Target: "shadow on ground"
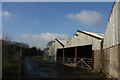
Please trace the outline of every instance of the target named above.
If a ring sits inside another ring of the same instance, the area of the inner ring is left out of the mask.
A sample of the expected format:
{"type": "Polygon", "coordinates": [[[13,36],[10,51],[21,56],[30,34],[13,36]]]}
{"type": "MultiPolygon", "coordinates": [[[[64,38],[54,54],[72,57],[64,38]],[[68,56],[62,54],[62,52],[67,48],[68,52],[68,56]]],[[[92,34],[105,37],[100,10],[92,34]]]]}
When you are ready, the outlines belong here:
{"type": "Polygon", "coordinates": [[[16,80],[49,80],[47,79],[52,80],[60,80],[58,79],[63,80],[91,80],[89,79],[94,80],[106,80],[105,76],[101,73],[97,73],[89,71],[79,68],[74,68],[66,66],[60,64],[50,63],[49,62],[38,59],[26,59],[24,60],[24,64],[23,68],[24,67],[23,69],[24,75],[21,76],[23,77],[18,77],[14,78],[16,77],[7,78],[3,78],[3,80],[9,79],[16,80]]]}

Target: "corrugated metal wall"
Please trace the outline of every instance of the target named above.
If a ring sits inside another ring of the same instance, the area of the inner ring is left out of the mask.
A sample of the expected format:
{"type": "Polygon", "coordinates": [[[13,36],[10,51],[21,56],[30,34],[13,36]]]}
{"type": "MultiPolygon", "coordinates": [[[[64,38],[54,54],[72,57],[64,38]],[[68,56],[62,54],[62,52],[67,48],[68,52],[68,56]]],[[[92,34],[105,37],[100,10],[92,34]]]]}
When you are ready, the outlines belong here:
{"type": "Polygon", "coordinates": [[[92,50],[100,50],[101,46],[100,40],[93,37],[90,37],[90,36],[83,33],[78,32],[75,34],[78,34],[78,36],[74,35],[71,39],[65,46],[65,47],[69,47],[78,46],[88,45],[92,44],[92,50]]]}
{"type": "MultiPolygon", "coordinates": [[[[119,34],[118,23],[118,3],[114,3],[116,4],[114,6],[111,14],[109,20],[106,31],[104,37],[104,43],[103,47],[104,49],[108,48],[112,46],[114,46],[118,44],[118,39],[119,41],[118,36],[119,36],[118,32],[119,34]]],[[[120,13],[119,12],[119,14],[120,14],[120,13]]]]}

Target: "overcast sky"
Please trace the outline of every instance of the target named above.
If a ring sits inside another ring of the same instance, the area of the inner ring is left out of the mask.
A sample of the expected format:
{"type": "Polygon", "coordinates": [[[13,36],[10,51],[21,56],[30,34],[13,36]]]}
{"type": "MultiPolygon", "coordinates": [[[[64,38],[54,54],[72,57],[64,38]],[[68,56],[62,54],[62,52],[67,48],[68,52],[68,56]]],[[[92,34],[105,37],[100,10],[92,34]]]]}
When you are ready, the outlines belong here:
{"type": "Polygon", "coordinates": [[[75,35],[76,30],[82,30],[94,32],[99,33],[104,33],[106,29],[110,13],[112,8],[113,2],[10,2],[3,2],[2,5],[2,10],[0,13],[1,15],[2,13],[2,18],[3,22],[2,23],[2,27],[3,35],[5,34],[9,34],[13,36],[13,40],[16,41],[25,42],[29,44],[31,46],[37,46],[37,47],[42,49],[46,47],[46,44],[50,41],[56,39],[54,38],[63,39],[68,39],[73,36],[74,33],[75,35]]]}

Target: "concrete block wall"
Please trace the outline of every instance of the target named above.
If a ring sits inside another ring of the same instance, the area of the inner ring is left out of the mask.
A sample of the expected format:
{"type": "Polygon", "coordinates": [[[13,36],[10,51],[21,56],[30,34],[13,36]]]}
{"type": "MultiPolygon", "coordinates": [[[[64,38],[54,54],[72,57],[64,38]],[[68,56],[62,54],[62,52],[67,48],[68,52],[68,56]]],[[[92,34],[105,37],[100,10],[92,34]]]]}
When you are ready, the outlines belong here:
{"type": "Polygon", "coordinates": [[[118,79],[120,80],[120,45],[119,43],[118,54],[119,52],[118,57],[118,79]]]}
{"type": "Polygon", "coordinates": [[[98,72],[100,71],[100,65],[101,67],[100,62],[101,64],[100,57],[101,51],[100,50],[97,50],[93,51],[94,56],[94,60],[93,58],[94,62],[93,65],[94,63],[93,68],[94,66],[93,71],[98,72]]]}
{"type": "Polygon", "coordinates": [[[119,37],[118,35],[119,39],[119,43],[118,56],[118,73],[119,71],[118,75],[118,79],[120,80],[120,2],[119,0],[118,7],[118,23],[119,29],[118,28],[119,31],[119,35],[118,33],[119,37]]]}
{"type": "Polygon", "coordinates": [[[115,2],[113,6],[112,12],[111,12],[107,27],[104,37],[103,49],[104,49],[103,53],[101,58],[103,58],[102,63],[102,70],[110,75],[114,78],[120,78],[120,2],[115,2]]]}
{"type": "Polygon", "coordinates": [[[2,41],[0,39],[0,80],[2,77],[2,41]]]}
{"type": "Polygon", "coordinates": [[[119,56],[118,55],[119,52],[118,52],[120,48],[120,45],[118,45],[105,49],[103,54],[104,54],[103,60],[104,58],[102,66],[103,71],[104,71],[108,74],[114,78],[118,78],[118,76],[119,72],[120,72],[118,68],[119,68],[118,65],[119,64],[118,61],[119,56]]]}

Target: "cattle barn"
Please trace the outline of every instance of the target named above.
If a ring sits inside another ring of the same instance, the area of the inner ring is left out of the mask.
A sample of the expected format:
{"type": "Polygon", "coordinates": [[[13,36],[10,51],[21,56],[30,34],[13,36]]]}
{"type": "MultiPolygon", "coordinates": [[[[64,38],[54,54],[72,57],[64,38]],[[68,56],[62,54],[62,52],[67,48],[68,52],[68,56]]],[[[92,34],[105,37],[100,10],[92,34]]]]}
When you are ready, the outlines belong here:
{"type": "Polygon", "coordinates": [[[77,30],[76,33],[77,34],[74,34],[72,38],[68,41],[67,42],[64,47],[65,48],[58,48],[57,51],[57,58],[58,60],[56,61],[60,61],[61,58],[62,62],[64,62],[64,64],[71,66],[75,66],[73,67],[79,66],[83,68],[90,69],[94,71],[99,71],[101,67],[100,57],[101,51],[102,46],[103,34],[101,34],[90,32],[77,30]]]}
{"type": "Polygon", "coordinates": [[[50,55],[50,56],[54,57],[53,60],[53,61],[57,61],[59,63],[63,63],[64,65],[76,67],[78,67],[76,66],[98,72],[100,71],[104,72],[104,73],[109,75],[109,77],[120,79],[120,1],[118,2],[114,2],[109,18],[107,28],[104,35],[102,34],[95,33],[81,30],[77,30],[76,32],[70,40],[61,40],[55,39],[54,43],[52,44],[48,50],[48,52],[50,55]]]}
{"type": "Polygon", "coordinates": [[[45,50],[44,54],[45,52],[44,60],[47,60],[51,62],[56,62],[56,57],[57,59],[56,55],[58,47],[59,48],[63,48],[63,47],[67,42],[67,40],[65,40],[55,39],[47,50],[45,50]]]}

